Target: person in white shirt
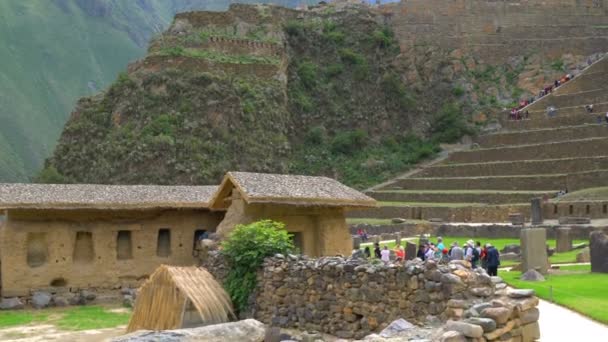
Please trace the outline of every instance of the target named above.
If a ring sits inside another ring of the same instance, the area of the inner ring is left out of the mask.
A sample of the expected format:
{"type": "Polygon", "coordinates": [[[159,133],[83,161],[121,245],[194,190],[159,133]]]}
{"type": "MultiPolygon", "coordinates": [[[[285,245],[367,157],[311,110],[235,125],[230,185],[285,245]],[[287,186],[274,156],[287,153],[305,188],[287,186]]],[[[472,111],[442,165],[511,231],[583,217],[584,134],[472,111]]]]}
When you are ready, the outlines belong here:
{"type": "Polygon", "coordinates": [[[383,250],[381,252],[381,260],[386,264],[388,264],[390,260],[390,251],[389,251],[387,246],[384,246],[383,250]]]}

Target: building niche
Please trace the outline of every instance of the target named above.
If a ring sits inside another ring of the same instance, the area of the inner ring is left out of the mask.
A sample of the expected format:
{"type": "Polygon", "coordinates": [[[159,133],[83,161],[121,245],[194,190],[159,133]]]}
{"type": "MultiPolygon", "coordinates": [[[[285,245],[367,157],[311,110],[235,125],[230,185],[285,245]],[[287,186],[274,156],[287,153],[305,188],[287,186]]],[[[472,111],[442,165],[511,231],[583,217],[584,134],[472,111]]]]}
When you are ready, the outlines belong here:
{"type": "Polygon", "coordinates": [[[160,257],[169,257],[171,254],[171,233],[169,229],[161,229],[158,231],[157,244],[157,256],[160,257]]]}
{"type": "Polygon", "coordinates": [[[73,263],[91,263],[95,257],[93,241],[91,232],[81,232],[76,232],[76,237],[74,246],[73,257],[73,263]]]}
{"type": "Polygon", "coordinates": [[[67,286],[67,281],[63,278],[55,278],[50,282],[50,286],[53,287],[63,287],[67,286]]]}
{"type": "Polygon", "coordinates": [[[117,260],[127,260],[133,258],[132,251],[132,246],[131,231],[118,231],[117,238],[117,260]]]}
{"type": "Polygon", "coordinates": [[[43,265],[47,262],[48,254],[48,247],[46,237],[46,233],[28,233],[27,238],[27,262],[28,266],[33,267],[38,267],[43,265]]]}

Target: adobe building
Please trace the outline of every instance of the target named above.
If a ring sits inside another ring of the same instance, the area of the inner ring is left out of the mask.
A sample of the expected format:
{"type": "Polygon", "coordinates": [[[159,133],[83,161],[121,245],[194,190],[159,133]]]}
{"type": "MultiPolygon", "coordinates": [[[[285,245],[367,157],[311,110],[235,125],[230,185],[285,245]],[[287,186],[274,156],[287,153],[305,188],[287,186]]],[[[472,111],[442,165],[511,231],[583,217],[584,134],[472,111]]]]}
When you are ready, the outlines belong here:
{"type": "Polygon", "coordinates": [[[0,218],[0,235],[1,289],[3,297],[28,296],[32,289],[63,288],[113,288],[119,286],[137,286],[161,264],[184,266],[196,264],[194,249],[202,234],[217,232],[224,237],[236,224],[253,222],[262,219],[272,219],[284,222],[288,231],[294,232],[294,241],[303,253],[313,256],[340,254],[350,254],[352,245],[344,214],[346,210],[376,206],[376,201],[329,178],[228,172],[220,186],[149,186],[0,184],[0,208],[4,213],[0,218]]]}

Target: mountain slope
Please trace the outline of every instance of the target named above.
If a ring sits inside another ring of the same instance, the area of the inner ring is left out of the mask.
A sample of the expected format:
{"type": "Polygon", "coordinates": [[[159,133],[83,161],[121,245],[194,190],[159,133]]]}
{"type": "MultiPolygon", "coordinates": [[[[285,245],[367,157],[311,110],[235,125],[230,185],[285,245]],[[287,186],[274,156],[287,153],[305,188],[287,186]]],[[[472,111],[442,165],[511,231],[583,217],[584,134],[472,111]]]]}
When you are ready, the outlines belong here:
{"type": "MultiPolygon", "coordinates": [[[[23,1],[17,0],[5,0],[0,2],[0,84],[0,181],[27,181],[41,166],[42,162],[51,152],[77,98],[93,94],[109,85],[127,64],[145,54],[145,47],[150,37],[166,28],[176,12],[193,9],[204,9],[219,10],[224,9],[234,1],[226,0],[50,0],[23,1]]],[[[278,0],[273,2],[294,7],[298,2],[290,0],[278,0]]]]}

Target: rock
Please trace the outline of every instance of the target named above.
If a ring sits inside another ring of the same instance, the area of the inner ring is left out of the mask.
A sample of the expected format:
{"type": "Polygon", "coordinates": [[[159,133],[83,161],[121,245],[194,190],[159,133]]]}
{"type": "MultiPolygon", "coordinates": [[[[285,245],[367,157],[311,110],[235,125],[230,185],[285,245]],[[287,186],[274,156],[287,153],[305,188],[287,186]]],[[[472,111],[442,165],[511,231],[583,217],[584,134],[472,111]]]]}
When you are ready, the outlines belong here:
{"type": "Polygon", "coordinates": [[[68,299],[66,297],[59,295],[54,295],[52,299],[52,304],[55,306],[60,307],[64,307],[69,305],[68,299]]]}
{"type": "Polygon", "coordinates": [[[527,281],[545,281],[545,280],[544,276],[537,271],[533,269],[531,269],[521,275],[520,280],[527,281]]]}
{"type": "Polygon", "coordinates": [[[440,278],[441,283],[446,284],[463,284],[463,283],[460,277],[456,275],[449,273],[445,273],[447,274],[442,274],[440,278]]]}
{"type": "Polygon", "coordinates": [[[468,340],[467,339],[464,334],[461,333],[457,331],[446,331],[441,335],[440,340],[442,342],[465,342],[468,340]]]}
{"type": "Polygon", "coordinates": [[[380,336],[386,338],[399,336],[400,334],[409,330],[416,327],[416,326],[409,322],[401,318],[392,322],[392,323],[380,332],[380,336]]]}
{"type": "Polygon", "coordinates": [[[467,304],[466,301],[462,300],[454,299],[450,299],[447,304],[448,307],[453,308],[465,308],[467,304]]]}
{"type": "Polygon", "coordinates": [[[266,330],[264,324],[253,319],[247,319],[241,321],[212,325],[196,328],[160,331],[156,332],[152,331],[140,331],[113,339],[112,342],[136,342],[159,341],[167,342],[190,341],[223,342],[228,341],[251,342],[263,342],[266,330]]]}
{"type": "Polygon", "coordinates": [[[23,309],[24,305],[22,301],[18,298],[16,297],[12,297],[14,298],[3,298],[0,302],[0,310],[10,310],[23,309]]]}
{"type": "Polygon", "coordinates": [[[555,248],[552,248],[547,245],[547,256],[550,257],[555,254],[556,250],[555,248]]]}
{"type": "Polygon", "coordinates": [[[489,297],[493,295],[494,293],[493,289],[488,287],[483,287],[479,288],[473,288],[468,291],[475,296],[480,297],[489,297]]]}
{"type": "Polygon", "coordinates": [[[524,325],[536,322],[539,320],[539,312],[538,308],[532,308],[519,314],[520,320],[522,325],[524,325]]]}
{"type": "Polygon", "coordinates": [[[511,298],[515,298],[519,299],[520,298],[526,298],[531,297],[535,295],[535,290],[531,289],[513,289],[508,292],[508,296],[511,298]]]}
{"type": "Polygon", "coordinates": [[[405,219],[401,218],[394,218],[390,221],[395,224],[405,223],[406,221],[405,219]]]}
{"type": "Polygon", "coordinates": [[[80,294],[75,294],[75,295],[69,298],[68,300],[69,304],[74,306],[81,305],[85,305],[86,303],[86,299],[80,294]]]}
{"type": "Polygon", "coordinates": [[[591,262],[590,248],[586,247],[582,249],[581,252],[577,253],[576,257],[576,261],[579,263],[587,263],[591,262]]]}
{"type": "Polygon", "coordinates": [[[468,323],[461,321],[453,321],[449,320],[446,324],[444,328],[447,331],[456,331],[461,333],[467,337],[478,338],[483,335],[483,328],[478,325],[468,323]]]}
{"type": "Polygon", "coordinates": [[[504,283],[504,280],[500,277],[496,276],[492,276],[491,279],[492,284],[499,284],[504,283]]]}
{"type": "Polygon", "coordinates": [[[32,297],[31,302],[32,306],[37,309],[41,309],[49,306],[51,302],[52,297],[50,293],[41,291],[39,292],[35,292],[32,297]]]}
{"type": "Polygon", "coordinates": [[[134,298],[130,295],[125,295],[123,298],[123,306],[129,308],[133,308],[135,303],[135,302],[134,298]]]}
{"type": "Polygon", "coordinates": [[[521,253],[521,249],[520,245],[514,244],[508,244],[510,245],[505,245],[503,249],[501,251],[501,257],[502,259],[502,255],[508,253],[514,253],[519,255],[521,253]]]}
{"type": "Polygon", "coordinates": [[[492,307],[492,304],[490,303],[485,302],[483,303],[477,304],[473,306],[472,305],[472,310],[473,309],[478,312],[482,312],[484,309],[492,307]]]}
{"type": "Polygon", "coordinates": [[[495,330],[497,326],[496,322],[492,319],[490,318],[474,317],[470,317],[472,318],[465,319],[464,322],[481,326],[484,332],[485,333],[490,332],[495,330]]]}
{"type": "Polygon", "coordinates": [[[500,256],[500,260],[505,261],[511,261],[518,260],[520,259],[520,255],[515,253],[510,253],[510,252],[508,253],[501,253],[500,256]]]}
{"type": "Polygon", "coordinates": [[[523,341],[535,341],[539,339],[540,337],[540,330],[538,322],[537,322],[525,325],[522,326],[522,334],[521,336],[523,341]]]}
{"type": "Polygon", "coordinates": [[[579,244],[574,244],[572,247],[573,250],[582,249],[586,248],[587,246],[588,248],[588,243],[581,243],[579,244]]]}
{"type": "Polygon", "coordinates": [[[96,294],[93,292],[89,290],[82,290],[81,292],[81,296],[87,301],[92,301],[96,299],[96,294]]]}
{"type": "Polygon", "coordinates": [[[301,342],[311,342],[322,341],[323,339],[322,335],[317,332],[305,332],[301,334],[301,342]]]}
{"type": "Polygon", "coordinates": [[[590,235],[590,251],[591,267],[591,271],[597,273],[608,273],[608,236],[601,231],[593,231],[590,235]]]}
{"type": "Polygon", "coordinates": [[[484,309],[481,313],[482,317],[486,318],[490,318],[494,320],[498,325],[504,324],[508,321],[510,316],[511,316],[512,310],[512,309],[504,307],[492,307],[484,309]]]}

